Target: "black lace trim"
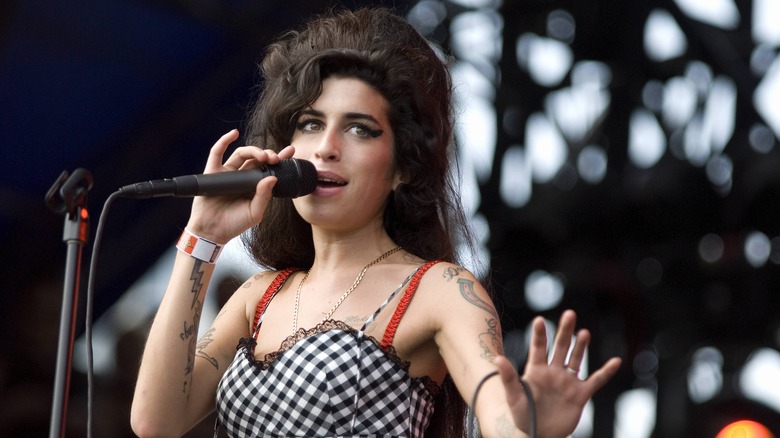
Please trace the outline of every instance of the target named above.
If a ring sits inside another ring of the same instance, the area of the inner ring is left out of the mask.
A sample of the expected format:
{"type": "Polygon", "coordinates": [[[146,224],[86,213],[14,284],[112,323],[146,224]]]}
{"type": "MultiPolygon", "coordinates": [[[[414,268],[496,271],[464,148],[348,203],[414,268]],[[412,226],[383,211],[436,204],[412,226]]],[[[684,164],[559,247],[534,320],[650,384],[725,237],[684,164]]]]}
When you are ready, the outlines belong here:
{"type": "MultiPolygon", "coordinates": [[[[238,350],[243,348],[243,354],[248,361],[256,367],[262,370],[268,370],[273,363],[284,353],[302,340],[314,335],[332,330],[341,330],[350,333],[357,334],[358,330],[342,321],[332,320],[327,320],[320,323],[316,326],[310,329],[301,328],[297,331],[283,340],[278,350],[270,353],[266,354],[262,360],[257,360],[254,355],[254,351],[256,346],[256,341],[253,337],[245,338],[241,338],[236,348],[238,350]]],[[[392,346],[383,348],[379,340],[372,336],[365,336],[377,347],[386,354],[388,358],[401,367],[407,374],[411,363],[403,360],[398,355],[396,349],[392,346]]],[[[425,387],[432,396],[436,395],[441,387],[432,379],[428,376],[422,376],[411,379],[421,380],[425,387]]]]}

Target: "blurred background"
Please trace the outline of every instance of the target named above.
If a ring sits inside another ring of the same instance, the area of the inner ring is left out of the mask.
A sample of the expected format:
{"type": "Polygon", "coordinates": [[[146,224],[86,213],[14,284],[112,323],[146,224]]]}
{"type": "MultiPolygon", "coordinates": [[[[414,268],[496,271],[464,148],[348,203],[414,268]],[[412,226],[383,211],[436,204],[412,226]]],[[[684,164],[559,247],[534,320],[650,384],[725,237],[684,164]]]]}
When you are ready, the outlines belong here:
{"type": "MultiPolygon", "coordinates": [[[[87,387],[84,332],[87,270],[96,227],[107,196],[125,184],[201,172],[210,146],[223,133],[239,127],[258,83],[256,64],[271,39],[328,6],[392,6],[453,57],[452,70],[456,88],[461,192],[480,243],[472,268],[491,286],[502,316],[507,349],[523,365],[528,323],[535,314],[547,317],[551,330],[563,309],[574,308],[595,338],[586,360],[593,369],[615,354],[625,359],[620,374],[590,402],[575,435],[579,437],[685,437],[780,436],[780,294],[778,290],[780,255],[780,3],[774,0],[550,0],[240,1],[192,0],[59,2],[43,0],[6,0],[0,4],[0,144],[3,152],[0,176],[0,238],[5,248],[0,296],[0,437],[44,436],[49,430],[65,266],[64,217],[47,209],[44,195],[62,172],[86,168],[95,180],[88,197],[91,237],[84,254],[67,422],[68,436],[85,436],[87,387]]],[[[95,274],[94,321],[95,401],[93,427],[96,436],[129,437],[129,405],[146,330],[166,284],[174,243],[186,221],[190,201],[176,197],[141,200],[118,199],[105,214],[105,231],[95,274]]],[[[222,301],[256,268],[232,241],[220,262],[202,323],[205,327],[222,301]]],[[[194,437],[210,433],[213,417],[189,434],[194,437]]]]}

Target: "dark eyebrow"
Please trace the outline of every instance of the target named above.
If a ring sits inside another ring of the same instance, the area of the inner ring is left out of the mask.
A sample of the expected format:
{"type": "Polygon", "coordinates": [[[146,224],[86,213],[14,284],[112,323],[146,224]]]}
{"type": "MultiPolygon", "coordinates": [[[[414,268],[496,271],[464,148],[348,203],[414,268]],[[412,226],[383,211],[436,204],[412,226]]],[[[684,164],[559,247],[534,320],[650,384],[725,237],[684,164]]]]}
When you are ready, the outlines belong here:
{"type": "MultiPolygon", "coordinates": [[[[349,120],[367,120],[372,122],[378,125],[381,125],[379,121],[374,117],[372,115],[363,113],[355,112],[349,112],[344,115],[344,117],[349,120]]],[[[300,115],[308,115],[318,117],[324,117],[324,113],[320,111],[316,110],[312,108],[306,108],[301,111],[300,115]]]]}
{"type": "Polygon", "coordinates": [[[306,108],[300,111],[301,116],[302,115],[308,115],[318,117],[324,117],[324,113],[320,111],[315,110],[311,108],[306,108]]]}
{"type": "Polygon", "coordinates": [[[376,118],[369,114],[359,113],[354,112],[350,112],[345,114],[345,117],[350,120],[357,120],[361,119],[368,120],[378,125],[380,125],[380,123],[376,118]]]}

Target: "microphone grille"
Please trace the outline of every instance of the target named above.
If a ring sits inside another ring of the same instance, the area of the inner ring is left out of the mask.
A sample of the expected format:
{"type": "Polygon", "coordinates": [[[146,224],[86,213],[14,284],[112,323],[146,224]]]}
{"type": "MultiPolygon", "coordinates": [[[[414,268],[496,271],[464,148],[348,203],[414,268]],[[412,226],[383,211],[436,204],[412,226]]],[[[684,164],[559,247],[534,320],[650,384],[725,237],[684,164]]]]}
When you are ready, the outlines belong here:
{"type": "Polygon", "coordinates": [[[274,173],[278,180],[273,190],[273,196],[280,197],[294,198],[312,193],[316,189],[317,183],[317,172],[314,164],[309,161],[298,159],[286,159],[281,161],[275,169],[274,173]]]}

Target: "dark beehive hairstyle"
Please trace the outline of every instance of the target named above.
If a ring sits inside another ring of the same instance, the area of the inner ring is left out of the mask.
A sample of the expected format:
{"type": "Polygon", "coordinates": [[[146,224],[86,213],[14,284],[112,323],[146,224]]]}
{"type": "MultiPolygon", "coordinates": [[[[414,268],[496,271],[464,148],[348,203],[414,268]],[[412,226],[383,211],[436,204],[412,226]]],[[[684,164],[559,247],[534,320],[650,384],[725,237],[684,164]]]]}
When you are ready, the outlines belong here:
{"type": "MultiPolygon", "coordinates": [[[[261,65],[262,89],[248,120],[247,139],[249,143],[277,150],[287,146],[292,139],[298,114],[320,95],[322,80],[330,76],[351,77],[363,80],[379,91],[389,102],[389,118],[394,138],[394,164],[404,177],[404,183],[389,197],[383,224],[391,238],[408,251],[422,258],[456,261],[455,242],[464,235],[466,228],[450,172],[452,136],[451,80],[445,64],[428,42],[402,18],[386,9],[361,9],[356,11],[332,12],[310,21],[304,29],[287,33],[270,46],[261,65]]],[[[245,241],[255,259],[264,266],[279,268],[291,266],[309,267],[314,259],[310,227],[298,215],[289,199],[274,199],[262,223],[245,236],[245,241]]]]}

